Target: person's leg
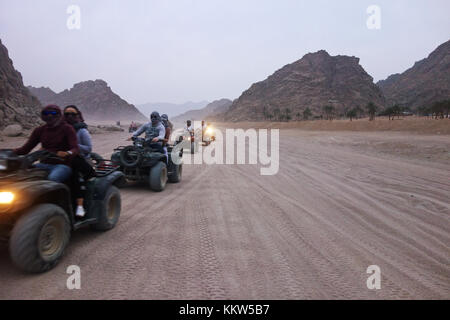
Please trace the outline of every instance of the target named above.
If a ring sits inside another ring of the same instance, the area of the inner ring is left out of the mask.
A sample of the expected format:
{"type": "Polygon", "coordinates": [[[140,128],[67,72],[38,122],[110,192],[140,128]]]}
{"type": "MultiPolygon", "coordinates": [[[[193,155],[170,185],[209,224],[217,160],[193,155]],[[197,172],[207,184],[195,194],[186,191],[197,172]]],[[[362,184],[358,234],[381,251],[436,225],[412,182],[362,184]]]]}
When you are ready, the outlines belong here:
{"type": "Polygon", "coordinates": [[[75,188],[74,194],[76,198],[77,203],[76,216],[79,217],[84,217],[86,213],[84,209],[84,200],[86,188],[84,179],[81,176],[77,171],[75,179],[73,179],[77,181],[74,185],[74,190],[75,188]]]}
{"type": "Polygon", "coordinates": [[[96,172],[92,165],[84,158],[80,157],[81,156],[76,156],[72,161],[72,167],[81,174],[86,181],[96,176],[96,172]]]}
{"type": "Polygon", "coordinates": [[[69,179],[72,173],[72,169],[69,167],[65,165],[49,165],[54,167],[50,169],[49,177],[48,175],[48,180],[63,183],[69,179]]]}

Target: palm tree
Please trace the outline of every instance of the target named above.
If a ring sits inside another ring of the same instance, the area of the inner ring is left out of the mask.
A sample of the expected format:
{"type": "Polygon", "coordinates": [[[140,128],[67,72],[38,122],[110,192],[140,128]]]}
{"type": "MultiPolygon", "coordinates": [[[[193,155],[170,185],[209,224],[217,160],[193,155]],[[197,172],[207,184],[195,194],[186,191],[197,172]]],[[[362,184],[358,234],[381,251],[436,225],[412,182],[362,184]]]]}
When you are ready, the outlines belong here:
{"type": "Polygon", "coordinates": [[[263,116],[264,120],[267,120],[268,118],[268,114],[267,107],[265,104],[263,107],[263,116]]]}
{"type": "Polygon", "coordinates": [[[275,119],[278,119],[280,122],[281,118],[281,112],[280,108],[276,107],[278,108],[275,108],[273,112],[274,114],[275,119]]]}
{"type": "Polygon", "coordinates": [[[378,108],[373,102],[369,102],[366,108],[369,114],[370,119],[369,120],[369,121],[373,121],[375,118],[376,113],[378,108]]]}
{"type": "Polygon", "coordinates": [[[309,107],[307,107],[303,112],[303,118],[304,120],[308,120],[310,116],[311,118],[312,114],[312,113],[309,107]]]}
{"type": "Polygon", "coordinates": [[[290,108],[286,108],[285,110],[285,114],[284,118],[285,116],[286,121],[288,121],[292,119],[291,115],[291,111],[290,108]]]}
{"type": "Polygon", "coordinates": [[[327,105],[323,107],[323,110],[326,116],[326,120],[331,120],[329,121],[333,120],[333,114],[335,109],[334,106],[328,105],[327,105]]]}
{"type": "Polygon", "coordinates": [[[357,112],[356,108],[354,108],[350,110],[346,113],[346,116],[350,118],[350,121],[357,116],[357,112]]]}

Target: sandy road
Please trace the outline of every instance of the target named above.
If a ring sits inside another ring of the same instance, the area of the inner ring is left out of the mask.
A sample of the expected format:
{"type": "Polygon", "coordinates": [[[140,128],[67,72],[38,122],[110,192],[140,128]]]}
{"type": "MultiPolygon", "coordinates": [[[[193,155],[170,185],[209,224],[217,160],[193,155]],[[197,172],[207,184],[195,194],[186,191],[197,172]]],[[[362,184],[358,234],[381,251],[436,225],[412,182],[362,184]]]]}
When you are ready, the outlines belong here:
{"type": "MultiPolygon", "coordinates": [[[[419,137],[416,142],[407,135],[390,134],[394,146],[401,141],[415,145],[435,143],[445,150],[436,160],[388,151],[383,133],[314,133],[296,130],[281,131],[280,170],[276,176],[261,177],[258,166],[218,165],[185,165],[182,183],[168,186],[164,193],[153,193],[141,185],[122,189],[122,216],[117,228],[103,235],[86,230],[75,233],[64,258],[54,270],[42,275],[25,275],[12,266],[5,248],[0,248],[0,299],[29,299],[329,299],[395,299],[450,298],[450,151],[449,137],[419,137]],[[66,288],[66,267],[77,264],[82,270],[82,289],[71,291],[66,288]],[[379,265],[382,273],[381,290],[368,291],[366,270],[369,265],[379,265]],[[383,149],[366,148],[371,142],[383,149]]],[[[127,134],[95,135],[96,151],[106,156],[127,134]]]]}

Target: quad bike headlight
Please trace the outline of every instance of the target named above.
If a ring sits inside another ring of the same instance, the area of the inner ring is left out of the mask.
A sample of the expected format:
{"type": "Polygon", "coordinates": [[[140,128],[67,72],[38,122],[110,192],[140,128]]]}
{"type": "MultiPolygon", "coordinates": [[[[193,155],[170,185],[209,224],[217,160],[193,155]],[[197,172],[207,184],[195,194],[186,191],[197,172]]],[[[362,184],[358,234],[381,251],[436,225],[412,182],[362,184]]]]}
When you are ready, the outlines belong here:
{"type": "Polygon", "coordinates": [[[6,159],[0,159],[0,171],[4,171],[7,170],[8,166],[7,161],[6,159]]]}
{"type": "Polygon", "coordinates": [[[14,200],[15,196],[14,193],[10,192],[0,192],[0,205],[6,205],[11,204],[14,200]]]}

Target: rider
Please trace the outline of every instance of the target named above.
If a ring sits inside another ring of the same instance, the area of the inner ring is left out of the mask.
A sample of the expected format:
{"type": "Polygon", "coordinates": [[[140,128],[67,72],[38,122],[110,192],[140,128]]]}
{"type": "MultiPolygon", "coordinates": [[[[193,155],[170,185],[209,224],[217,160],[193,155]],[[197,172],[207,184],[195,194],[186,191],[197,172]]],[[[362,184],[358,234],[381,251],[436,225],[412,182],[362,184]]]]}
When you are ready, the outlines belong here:
{"type": "Polygon", "coordinates": [[[82,114],[80,110],[74,105],[69,105],[64,110],[64,117],[66,121],[73,126],[76,132],[77,136],[78,144],[80,151],[80,155],[87,160],[90,160],[91,156],[92,148],[92,140],[89,132],[87,129],[88,127],[85,122],[82,114]]]}
{"type": "Polygon", "coordinates": [[[74,157],[72,164],[72,168],[74,172],[73,183],[77,201],[76,217],[84,217],[86,213],[83,206],[86,187],[84,182],[94,177],[96,173],[94,169],[90,164],[92,148],[92,140],[81,112],[75,105],[69,105],[64,110],[64,117],[67,122],[74,127],[76,131],[80,152],[79,156],[74,157]]]}
{"type": "Polygon", "coordinates": [[[185,130],[189,131],[187,132],[192,132],[193,130],[192,126],[192,122],[191,120],[187,120],[187,124],[185,128],[185,130]]]}
{"type": "Polygon", "coordinates": [[[70,166],[72,158],[78,154],[79,150],[76,133],[73,127],[64,121],[59,106],[53,105],[49,105],[41,110],[41,118],[46,124],[35,129],[26,143],[20,148],[13,150],[18,155],[26,155],[36,147],[40,142],[43,149],[56,154],[60,159],[47,159],[35,165],[35,167],[43,169],[49,172],[48,179],[57,182],[64,182],[71,176],[72,170],[70,166]]]}
{"type": "Polygon", "coordinates": [[[164,125],[166,132],[165,131],[165,136],[164,143],[167,144],[170,138],[171,132],[172,134],[173,125],[169,120],[168,116],[167,114],[163,114],[161,117],[162,124],[164,125]]]}
{"type": "Polygon", "coordinates": [[[132,137],[126,140],[130,141],[134,138],[136,138],[145,132],[146,134],[145,140],[147,144],[154,148],[158,149],[163,153],[163,149],[162,147],[165,136],[166,131],[163,124],[161,122],[161,118],[158,112],[154,111],[150,116],[151,122],[147,123],[142,126],[134,133],[132,137]]]}
{"type": "Polygon", "coordinates": [[[203,140],[207,129],[207,125],[205,121],[203,119],[201,123],[202,127],[202,138],[203,140]]]}
{"type": "Polygon", "coordinates": [[[172,133],[173,125],[169,120],[169,119],[167,114],[163,114],[161,117],[162,124],[164,125],[165,129],[165,137],[163,143],[164,154],[168,157],[167,145],[170,139],[171,133],[172,133]]]}

